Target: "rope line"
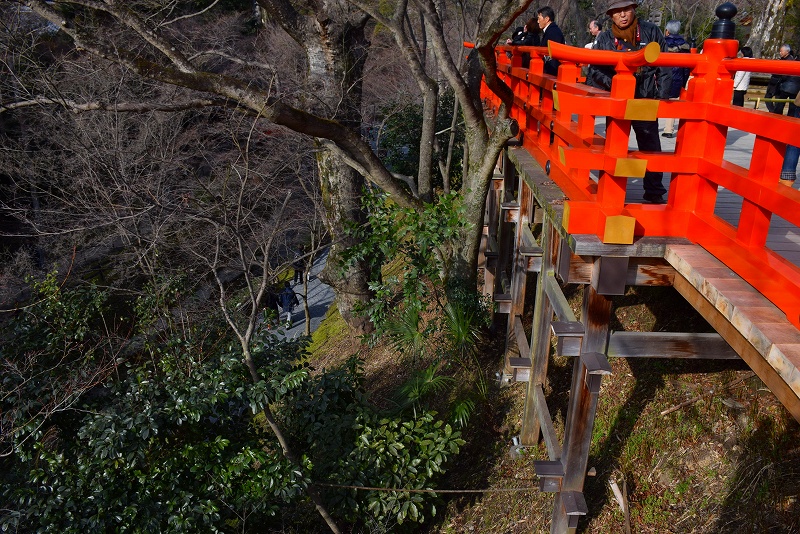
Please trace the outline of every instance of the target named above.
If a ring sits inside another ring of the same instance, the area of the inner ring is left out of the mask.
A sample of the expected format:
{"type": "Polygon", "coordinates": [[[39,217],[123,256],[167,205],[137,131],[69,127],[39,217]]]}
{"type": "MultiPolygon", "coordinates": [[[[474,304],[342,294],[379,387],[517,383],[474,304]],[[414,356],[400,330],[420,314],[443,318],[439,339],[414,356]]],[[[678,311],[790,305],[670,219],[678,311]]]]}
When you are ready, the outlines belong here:
{"type": "Polygon", "coordinates": [[[383,487],[372,487],[364,486],[335,484],[318,482],[314,485],[335,488],[350,489],[372,491],[397,492],[412,493],[498,493],[539,491],[539,487],[500,488],[472,489],[441,489],[437,490],[429,489],[389,488],[383,487]]]}

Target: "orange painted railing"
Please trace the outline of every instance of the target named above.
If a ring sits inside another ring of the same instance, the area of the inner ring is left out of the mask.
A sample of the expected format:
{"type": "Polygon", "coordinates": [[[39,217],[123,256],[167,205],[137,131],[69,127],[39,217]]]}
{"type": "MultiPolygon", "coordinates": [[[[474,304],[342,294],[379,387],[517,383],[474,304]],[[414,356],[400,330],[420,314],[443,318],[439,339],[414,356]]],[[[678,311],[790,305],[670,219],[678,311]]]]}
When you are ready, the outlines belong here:
{"type": "MultiPolygon", "coordinates": [[[[733,75],[737,70],[800,75],[800,62],[735,58],[739,42],[729,39],[707,39],[700,54],[661,53],[656,43],[636,52],[598,51],[551,43],[550,48],[497,46],[497,73],[516,95],[509,115],[519,123],[522,143],[570,199],[565,204],[563,226],[571,234],[595,234],[603,239],[607,217],[623,215],[635,218],[634,236],[682,236],[704,247],[784,311],[790,321],[800,328],[800,268],[766,246],[771,219],[776,216],[800,227],[800,191],[778,183],[786,143],[800,143],[800,119],[730,105],[733,89],[733,75]],[[633,99],[636,67],[644,65],[689,67],[692,75],[679,100],[633,99]],[[680,118],[674,152],[650,153],[629,150],[630,120],[654,120],[658,118],[680,118]],[[625,203],[628,178],[643,178],[645,170],[662,171],[671,181],[666,205],[625,203]],[[756,135],[749,168],[725,160],[726,137],[730,128],[756,135]],[[581,84],[581,64],[613,65],[617,71],[610,93],[581,84]],[[722,187],[743,198],[739,222],[735,227],[714,214],[718,188],[722,187]],[[542,73],[546,54],[562,61],[557,78],[542,73]],[[595,134],[596,117],[607,117],[606,137],[595,134]],[[522,68],[522,53],[530,54],[529,68],[522,68]]],[[[486,104],[496,110],[502,102],[484,85],[481,92],[486,104]]]]}

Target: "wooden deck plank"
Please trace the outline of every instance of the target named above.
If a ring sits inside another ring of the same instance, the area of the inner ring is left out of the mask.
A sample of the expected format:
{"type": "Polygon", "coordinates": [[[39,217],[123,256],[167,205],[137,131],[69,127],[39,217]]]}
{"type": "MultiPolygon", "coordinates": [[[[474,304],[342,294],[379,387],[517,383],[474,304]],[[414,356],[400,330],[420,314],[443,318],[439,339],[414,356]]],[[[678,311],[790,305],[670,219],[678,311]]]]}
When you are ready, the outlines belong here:
{"type": "Polygon", "coordinates": [[[796,419],[800,419],[800,330],[787,320],[782,312],[751,286],[743,281],[709,253],[697,245],[669,245],[665,258],[681,276],[676,276],[676,286],[686,298],[691,292],[687,286],[691,286],[697,295],[705,299],[706,304],[694,297],[692,305],[700,311],[726,340],[770,388],[796,419]]]}

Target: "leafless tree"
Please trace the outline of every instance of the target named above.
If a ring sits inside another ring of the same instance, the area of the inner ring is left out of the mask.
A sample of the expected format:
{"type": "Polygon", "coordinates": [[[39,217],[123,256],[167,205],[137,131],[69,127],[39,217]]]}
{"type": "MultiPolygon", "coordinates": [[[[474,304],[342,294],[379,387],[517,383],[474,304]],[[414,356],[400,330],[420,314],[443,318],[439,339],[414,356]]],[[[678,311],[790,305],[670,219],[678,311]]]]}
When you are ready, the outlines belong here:
{"type": "MultiPolygon", "coordinates": [[[[279,82],[279,93],[272,90],[270,77],[264,78],[264,67],[271,64],[257,49],[228,51],[225,40],[209,51],[200,35],[209,35],[208,28],[187,17],[186,4],[175,3],[176,10],[160,11],[145,3],[118,4],[80,0],[52,3],[41,0],[14,3],[31,9],[71,38],[76,47],[75,53],[109,61],[146,80],[187,88],[192,93],[175,93],[169,104],[199,102],[229,105],[320,140],[318,160],[331,233],[340,237],[343,226],[362,217],[359,200],[364,176],[379,186],[402,206],[417,207],[430,195],[428,162],[415,178],[420,196],[412,195],[404,177],[393,176],[360,134],[362,71],[369,45],[364,32],[371,20],[363,10],[345,1],[315,4],[302,11],[289,1],[263,0],[259,3],[271,21],[281,25],[305,49],[307,75],[302,86],[286,87],[279,82]],[[59,9],[66,4],[73,7],[70,12],[59,9]]],[[[489,85],[507,100],[512,93],[493,75],[493,45],[511,22],[529,6],[530,0],[509,0],[476,5],[476,48],[470,68],[460,72],[456,58],[465,54],[459,43],[449,40],[448,15],[457,6],[425,0],[411,4],[401,3],[381,22],[390,22],[396,50],[414,74],[419,90],[435,94],[429,80],[447,84],[457,96],[467,132],[469,158],[465,164],[463,198],[471,225],[448,249],[446,276],[474,282],[484,195],[499,151],[512,132],[504,109],[491,126],[486,123],[476,90],[483,63],[489,85]],[[433,53],[433,61],[427,61],[428,49],[433,53]]],[[[365,273],[358,272],[335,278],[329,270],[328,279],[338,291],[340,309],[358,327],[351,313],[353,304],[368,295],[365,273]]],[[[33,94],[12,103],[20,106],[39,95],[33,94]]],[[[426,124],[422,143],[429,143],[431,127],[426,124]]],[[[368,4],[358,6],[379,16],[368,4]]],[[[160,105],[151,98],[146,102],[155,108],[160,105]]],[[[336,249],[332,250],[332,265],[336,265],[336,249]]],[[[428,110],[434,98],[427,98],[428,110]]]]}
{"type": "Polygon", "coordinates": [[[752,0],[739,8],[752,17],[752,24],[750,34],[746,44],[752,48],[755,57],[773,58],[777,56],[778,50],[784,42],[784,33],[787,16],[792,4],[783,0],[752,0]]]}

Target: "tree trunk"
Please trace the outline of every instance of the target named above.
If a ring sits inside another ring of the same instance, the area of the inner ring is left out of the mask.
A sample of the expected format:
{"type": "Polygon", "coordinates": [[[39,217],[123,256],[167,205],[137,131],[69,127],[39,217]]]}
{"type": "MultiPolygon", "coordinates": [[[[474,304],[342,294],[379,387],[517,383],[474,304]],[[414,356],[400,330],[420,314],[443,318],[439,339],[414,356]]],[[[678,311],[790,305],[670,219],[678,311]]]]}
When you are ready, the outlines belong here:
{"type": "Polygon", "coordinates": [[[495,121],[493,135],[487,140],[482,137],[468,135],[466,145],[468,149],[469,159],[465,161],[465,168],[463,194],[464,218],[468,225],[455,237],[451,260],[448,270],[448,285],[456,284],[475,289],[477,282],[477,268],[481,236],[483,232],[485,201],[497,161],[507,140],[512,137],[513,121],[506,119],[495,121]]]}
{"type": "Polygon", "coordinates": [[[752,27],[751,33],[747,43],[753,50],[754,57],[771,57],[776,56],[779,48],[782,43],[781,41],[783,26],[783,21],[786,9],[786,0],[765,0],[763,9],[757,11],[756,19],[752,27]]]}
{"type": "MultiPolygon", "coordinates": [[[[314,11],[298,10],[291,4],[282,0],[259,0],[262,7],[304,48],[308,62],[308,92],[313,95],[311,109],[317,115],[338,122],[357,133],[361,129],[362,76],[369,46],[364,31],[368,18],[364,14],[352,9],[346,0],[335,0],[319,4],[314,11]]],[[[354,311],[357,305],[366,301],[373,295],[369,288],[370,271],[365,263],[359,263],[344,269],[341,262],[341,251],[350,244],[346,234],[348,226],[361,224],[366,219],[360,203],[365,179],[327,147],[320,143],[317,158],[322,195],[327,217],[326,224],[334,241],[325,268],[319,278],[335,289],[339,312],[352,330],[360,334],[371,331],[371,323],[354,311]]]]}
{"type": "Polygon", "coordinates": [[[320,273],[319,278],[324,282],[334,288],[337,296],[337,306],[343,318],[354,332],[360,335],[371,332],[373,327],[367,318],[359,315],[356,311],[357,305],[370,299],[373,294],[369,287],[370,271],[367,265],[359,262],[345,269],[341,260],[341,252],[353,244],[352,238],[347,237],[348,227],[353,224],[360,225],[367,220],[361,206],[361,198],[365,182],[361,176],[328,150],[321,147],[317,157],[322,185],[321,189],[326,212],[326,223],[333,241],[324,270],[320,273]]]}

